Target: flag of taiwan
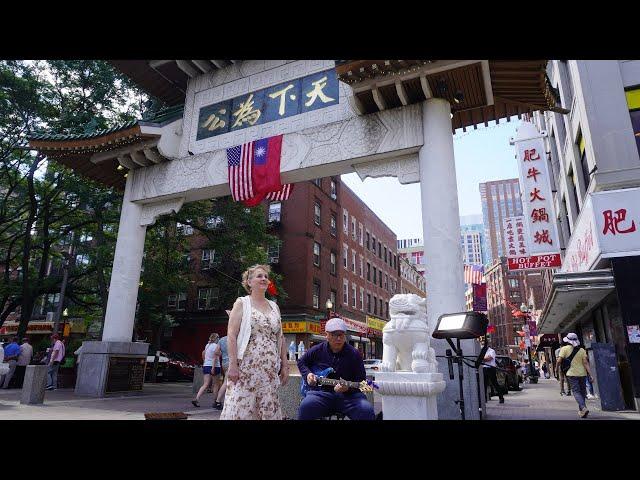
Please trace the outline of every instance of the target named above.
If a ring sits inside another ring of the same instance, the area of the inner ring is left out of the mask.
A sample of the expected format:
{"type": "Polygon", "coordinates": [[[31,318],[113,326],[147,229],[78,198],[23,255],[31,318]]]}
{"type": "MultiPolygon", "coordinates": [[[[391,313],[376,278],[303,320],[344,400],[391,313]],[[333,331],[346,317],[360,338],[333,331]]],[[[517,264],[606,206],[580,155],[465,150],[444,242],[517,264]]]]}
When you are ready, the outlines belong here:
{"type": "Polygon", "coordinates": [[[256,140],[253,144],[253,160],[251,176],[252,177],[253,197],[243,202],[247,206],[254,206],[260,203],[268,193],[278,191],[282,189],[282,185],[280,179],[280,166],[282,139],[282,135],[256,140]]]}

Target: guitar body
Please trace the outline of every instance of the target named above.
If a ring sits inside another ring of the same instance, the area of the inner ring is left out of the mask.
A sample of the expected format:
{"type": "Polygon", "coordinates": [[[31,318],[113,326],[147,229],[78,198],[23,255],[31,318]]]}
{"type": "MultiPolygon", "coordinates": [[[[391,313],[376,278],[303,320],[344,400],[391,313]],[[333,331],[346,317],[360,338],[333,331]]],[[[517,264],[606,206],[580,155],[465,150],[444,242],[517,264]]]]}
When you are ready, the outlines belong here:
{"type": "MultiPolygon", "coordinates": [[[[312,370],[312,373],[318,377],[326,377],[335,371],[330,367],[327,368],[322,370],[312,370]]],[[[303,398],[305,397],[307,392],[310,388],[307,382],[306,377],[302,377],[301,380],[300,393],[303,398]]]]}

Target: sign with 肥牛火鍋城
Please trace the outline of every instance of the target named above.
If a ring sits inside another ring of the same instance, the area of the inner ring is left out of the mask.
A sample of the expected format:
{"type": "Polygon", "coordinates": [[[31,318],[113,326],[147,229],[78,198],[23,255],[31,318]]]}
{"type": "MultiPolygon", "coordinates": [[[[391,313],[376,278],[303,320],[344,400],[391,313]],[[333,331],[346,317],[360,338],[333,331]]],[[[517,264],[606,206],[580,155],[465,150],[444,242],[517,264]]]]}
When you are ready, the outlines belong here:
{"type": "Polygon", "coordinates": [[[534,269],[554,267],[560,266],[560,249],[553,205],[553,197],[550,179],[550,170],[544,143],[544,134],[539,132],[533,123],[525,121],[518,127],[516,136],[512,141],[516,148],[516,158],[518,159],[519,177],[523,208],[523,227],[524,241],[519,241],[518,245],[525,245],[526,254],[519,253],[519,248],[509,249],[509,269],[534,269]]]}
{"type": "Polygon", "coordinates": [[[196,141],[253,126],[263,124],[334,105],[339,102],[339,88],[335,69],[330,69],[300,78],[212,104],[203,106],[199,109],[196,141]]]}

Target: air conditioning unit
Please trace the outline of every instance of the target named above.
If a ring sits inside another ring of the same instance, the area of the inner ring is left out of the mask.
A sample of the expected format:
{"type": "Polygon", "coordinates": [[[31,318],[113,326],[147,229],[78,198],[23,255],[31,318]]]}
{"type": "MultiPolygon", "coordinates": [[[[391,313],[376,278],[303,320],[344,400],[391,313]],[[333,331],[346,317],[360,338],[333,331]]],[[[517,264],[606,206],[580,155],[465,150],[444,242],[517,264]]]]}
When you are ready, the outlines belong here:
{"type": "Polygon", "coordinates": [[[53,322],[54,320],[54,312],[47,312],[46,317],[46,321],[49,322],[53,322]]]}

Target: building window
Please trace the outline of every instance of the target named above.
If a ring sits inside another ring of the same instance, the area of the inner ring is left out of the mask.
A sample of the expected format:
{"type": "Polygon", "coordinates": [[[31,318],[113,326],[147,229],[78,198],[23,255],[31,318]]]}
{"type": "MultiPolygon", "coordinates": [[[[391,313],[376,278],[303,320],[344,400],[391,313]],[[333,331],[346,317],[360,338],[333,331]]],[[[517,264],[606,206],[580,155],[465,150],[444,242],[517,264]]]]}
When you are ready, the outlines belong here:
{"type": "Polygon", "coordinates": [[[387,252],[387,248],[388,247],[384,246],[384,260],[385,264],[388,263],[387,252]]]}
{"type": "Polygon", "coordinates": [[[367,250],[370,248],[370,234],[367,230],[366,235],[366,237],[365,246],[367,250]]]}
{"type": "Polygon", "coordinates": [[[388,291],[389,290],[388,281],[388,276],[386,273],[384,276],[384,289],[388,291]]]}
{"type": "Polygon", "coordinates": [[[377,298],[375,295],[373,298],[374,311],[374,315],[377,315],[378,313],[378,303],[377,298]]]}
{"type": "Polygon", "coordinates": [[[364,278],[364,270],[363,266],[364,264],[364,260],[362,255],[359,256],[360,261],[359,270],[359,276],[362,278],[364,278]]]}
{"type": "Polygon", "coordinates": [[[382,258],[382,245],[379,241],[378,243],[378,255],[381,260],[382,258]]]}
{"type": "Polygon", "coordinates": [[[268,219],[269,222],[280,222],[281,220],[281,210],[282,206],[281,202],[274,202],[269,204],[269,208],[268,219]]]}
{"type": "Polygon", "coordinates": [[[360,287],[360,307],[361,311],[363,311],[365,310],[364,299],[364,288],[362,287],[360,287]]]}
{"type": "Polygon", "coordinates": [[[352,271],[355,275],[356,271],[356,254],[355,250],[352,250],[352,271]]]}
{"type": "Polygon", "coordinates": [[[380,316],[383,316],[383,301],[380,297],[379,302],[379,308],[380,316]]]}
{"type": "Polygon", "coordinates": [[[202,251],[201,270],[207,270],[211,268],[211,267],[215,265],[215,249],[203,249],[202,251]]]}
{"type": "Polygon", "coordinates": [[[367,263],[367,271],[366,275],[367,277],[367,281],[371,281],[371,265],[368,261],[367,263]]]}
{"type": "Polygon", "coordinates": [[[631,120],[633,132],[635,136],[636,143],[639,153],[640,151],[640,87],[635,87],[625,91],[625,92],[631,120]]]}
{"type": "Polygon", "coordinates": [[[336,183],[332,178],[330,189],[331,189],[331,193],[330,195],[333,200],[336,200],[337,198],[337,192],[336,183]]]}
{"type": "Polygon", "coordinates": [[[330,230],[331,235],[335,237],[337,234],[337,220],[335,214],[332,213],[331,215],[331,219],[330,230]]]}
{"type": "Polygon", "coordinates": [[[357,237],[356,226],[356,219],[353,215],[351,218],[352,228],[352,240],[355,241],[356,241],[357,237]]]}
{"type": "Polygon", "coordinates": [[[370,313],[371,313],[371,296],[368,292],[367,294],[367,312],[370,313]]]}
{"type": "Polygon", "coordinates": [[[343,244],[343,265],[344,269],[348,269],[348,246],[345,244],[343,244]]]}
{"type": "Polygon", "coordinates": [[[212,309],[216,307],[219,296],[219,288],[198,288],[198,310],[207,310],[212,309]]]}
{"type": "Polygon", "coordinates": [[[343,280],[343,304],[348,306],[348,282],[347,280],[343,280]]]}
{"type": "Polygon", "coordinates": [[[331,251],[330,256],[330,264],[331,262],[330,268],[330,272],[332,275],[336,275],[336,253],[333,251],[331,251]]]}
{"type": "Polygon", "coordinates": [[[279,256],[280,244],[276,244],[274,245],[270,245],[268,248],[268,255],[269,263],[271,264],[275,264],[279,263],[279,256]]]}
{"type": "Polygon", "coordinates": [[[318,179],[314,179],[313,182],[317,187],[321,188],[322,186],[322,179],[320,178],[316,178],[318,179]]]}
{"type": "Polygon", "coordinates": [[[376,249],[376,239],[372,234],[372,250],[374,253],[375,255],[376,249]]]}
{"type": "Polygon", "coordinates": [[[314,205],[314,223],[319,226],[320,226],[321,222],[321,207],[319,203],[315,202],[314,205]]]}
{"type": "Polygon", "coordinates": [[[320,296],[320,285],[319,281],[315,280],[314,279],[313,284],[312,301],[314,309],[315,308],[319,308],[320,300],[319,302],[320,296]]]}
{"type": "Polygon", "coordinates": [[[183,293],[173,294],[169,295],[168,300],[168,308],[176,310],[185,310],[186,306],[186,293],[182,292],[183,293]]]}
{"type": "Polygon", "coordinates": [[[359,223],[359,245],[362,246],[363,246],[363,224],[361,223],[359,223]]]}
{"type": "Polygon", "coordinates": [[[314,242],[313,249],[313,261],[314,265],[320,267],[321,246],[318,242],[314,242]]]}
{"type": "Polygon", "coordinates": [[[357,288],[355,283],[352,283],[352,306],[354,309],[357,308],[357,288]]]}
{"type": "Polygon", "coordinates": [[[343,209],[343,232],[347,235],[348,235],[349,221],[349,215],[347,210],[345,209],[343,209]]]}
{"type": "Polygon", "coordinates": [[[582,134],[579,130],[577,141],[578,150],[579,150],[581,168],[585,189],[585,195],[588,189],[590,182],[590,174],[586,152],[585,144],[585,140],[582,134]]]}
{"type": "Polygon", "coordinates": [[[373,283],[376,284],[377,284],[377,270],[375,266],[373,266],[373,283]]]}
{"type": "Polygon", "coordinates": [[[223,223],[223,218],[220,216],[211,216],[206,218],[206,224],[205,224],[208,229],[216,229],[221,227],[223,223]]]}
{"type": "Polygon", "coordinates": [[[379,270],[379,285],[382,289],[383,284],[382,279],[383,281],[383,277],[382,270],[379,270]]]}

